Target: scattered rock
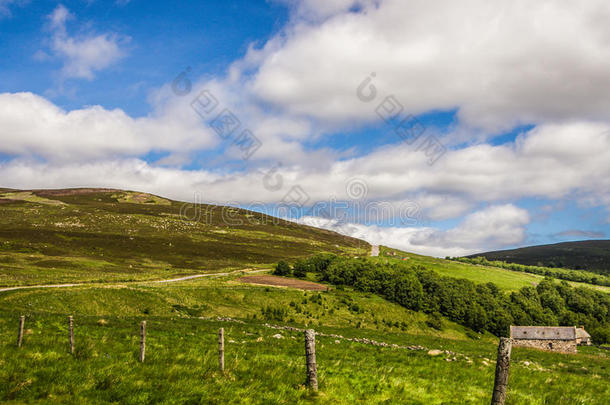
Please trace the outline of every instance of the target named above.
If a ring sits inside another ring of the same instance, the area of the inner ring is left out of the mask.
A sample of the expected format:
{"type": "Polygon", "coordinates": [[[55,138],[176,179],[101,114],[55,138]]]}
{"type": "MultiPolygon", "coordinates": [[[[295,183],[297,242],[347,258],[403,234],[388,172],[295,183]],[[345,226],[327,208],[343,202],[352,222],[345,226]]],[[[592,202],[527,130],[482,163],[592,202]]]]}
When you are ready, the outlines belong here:
{"type": "Polygon", "coordinates": [[[263,341],[263,337],[258,337],[256,340],[256,342],[262,342],[263,341]]]}
{"type": "Polygon", "coordinates": [[[338,339],[333,342],[336,344],[340,344],[340,339],[339,341],[338,339]]]}
{"type": "Polygon", "coordinates": [[[429,350],[427,354],[431,356],[438,356],[444,353],[443,352],[443,351],[434,349],[436,350],[429,350]]]}
{"type": "Polygon", "coordinates": [[[272,338],[279,339],[283,339],[283,336],[280,334],[276,334],[272,336],[272,338]]]}

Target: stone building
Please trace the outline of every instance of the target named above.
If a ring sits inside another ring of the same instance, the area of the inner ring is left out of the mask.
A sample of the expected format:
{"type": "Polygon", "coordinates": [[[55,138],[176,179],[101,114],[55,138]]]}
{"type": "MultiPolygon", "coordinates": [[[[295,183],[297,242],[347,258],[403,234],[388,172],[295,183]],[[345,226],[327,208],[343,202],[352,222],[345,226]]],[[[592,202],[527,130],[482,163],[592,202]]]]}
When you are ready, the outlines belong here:
{"type": "Polygon", "coordinates": [[[577,345],[582,344],[590,344],[590,336],[583,328],[571,327],[526,326],[510,326],[510,336],[513,340],[513,345],[567,353],[577,353],[577,345]]]}
{"type": "Polygon", "coordinates": [[[577,344],[580,345],[590,345],[592,344],[591,339],[591,335],[587,333],[583,326],[581,326],[576,329],[576,334],[577,344]]]}

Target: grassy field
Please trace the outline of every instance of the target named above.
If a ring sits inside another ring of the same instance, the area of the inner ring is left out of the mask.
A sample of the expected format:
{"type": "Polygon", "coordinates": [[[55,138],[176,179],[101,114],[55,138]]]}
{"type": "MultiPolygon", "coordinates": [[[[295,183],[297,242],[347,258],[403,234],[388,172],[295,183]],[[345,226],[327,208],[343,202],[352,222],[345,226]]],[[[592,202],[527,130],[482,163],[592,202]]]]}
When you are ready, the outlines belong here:
{"type": "MultiPolygon", "coordinates": [[[[477,283],[482,283],[493,282],[500,288],[506,291],[516,291],[523,287],[535,285],[545,278],[543,276],[504,269],[491,266],[484,266],[464,263],[399,251],[391,248],[381,247],[381,255],[378,260],[395,260],[402,261],[402,258],[408,258],[407,263],[415,265],[422,265],[444,276],[467,279],[477,283]],[[396,252],[396,256],[386,256],[387,252],[396,252]]],[[[568,282],[574,286],[580,286],[597,289],[597,290],[610,293],[610,287],[574,282],[568,282]]]]}
{"type": "MultiPolygon", "coordinates": [[[[15,311],[24,313],[72,314],[76,316],[104,316],[115,314],[127,316],[194,317],[229,317],[243,319],[273,321],[300,327],[313,326],[365,329],[382,333],[399,331],[412,334],[424,334],[437,337],[452,338],[466,338],[469,329],[448,321],[444,322],[442,332],[426,327],[426,316],[389,302],[373,294],[365,294],[347,290],[333,290],[319,293],[286,288],[260,286],[238,282],[238,275],[203,279],[167,284],[153,284],[141,283],[75,287],[60,289],[38,289],[9,291],[0,294],[0,311],[10,312],[15,311]],[[264,318],[262,311],[266,308],[286,309],[282,318],[264,318]]],[[[477,335],[477,338],[491,340],[491,335],[477,335]]]]}
{"type": "MultiPolygon", "coordinates": [[[[480,335],[444,319],[441,331],[427,327],[424,315],[388,302],[377,296],[346,290],[319,292],[245,284],[237,281],[237,275],[168,284],[135,283],[61,289],[18,290],[0,293],[0,401],[7,403],[52,402],[56,403],[191,404],[225,403],[306,404],[400,403],[415,404],[482,404],[489,403],[493,382],[496,339],[489,335],[480,335]],[[410,350],[371,346],[342,339],[318,336],[317,345],[320,391],[317,395],[306,390],[302,333],[265,328],[264,324],[314,328],[319,332],[372,339],[397,345],[422,345],[426,350],[410,350]],[[226,343],[226,373],[217,372],[217,330],[225,327],[226,343]],[[147,357],[145,364],[137,363],[140,320],[148,320],[147,357]],[[76,352],[74,356],[68,354],[66,317],[74,314],[76,327],[76,352]],[[15,347],[18,316],[27,315],[24,345],[20,350],[15,347]],[[447,350],[453,353],[429,356],[428,349],[447,350]],[[266,308],[287,309],[280,315],[266,312],[266,308]],[[219,322],[219,318],[232,318],[239,322],[219,322]]],[[[586,346],[575,356],[516,348],[513,352],[508,404],[603,404],[610,393],[610,387],[604,383],[610,376],[610,352],[586,346]]]]}

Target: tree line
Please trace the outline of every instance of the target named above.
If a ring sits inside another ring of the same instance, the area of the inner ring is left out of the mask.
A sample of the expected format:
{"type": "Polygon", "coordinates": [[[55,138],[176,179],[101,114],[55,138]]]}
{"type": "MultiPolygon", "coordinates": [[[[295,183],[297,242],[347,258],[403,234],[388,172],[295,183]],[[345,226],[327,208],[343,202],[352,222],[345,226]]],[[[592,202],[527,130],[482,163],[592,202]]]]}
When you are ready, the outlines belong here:
{"type": "Polygon", "coordinates": [[[411,310],[426,312],[431,320],[439,319],[441,315],[455,322],[479,332],[488,331],[497,336],[508,336],[510,325],[584,326],[597,344],[610,343],[610,295],[584,287],[574,288],[565,281],[557,282],[548,276],[536,286],[524,287],[517,291],[509,293],[502,292],[494,283],[476,284],[468,280],[442,276],[422,266],[392,261],[384,262],[367,258],[349,258],[326,254],[299,260],[292,266],[281,260],[273,273],[284,276],[291,275],[303,278],[309,273],[315,273],[319,281],[327,282],[336,286],[349,286],[358,291],[374,293],[411,310]]]}

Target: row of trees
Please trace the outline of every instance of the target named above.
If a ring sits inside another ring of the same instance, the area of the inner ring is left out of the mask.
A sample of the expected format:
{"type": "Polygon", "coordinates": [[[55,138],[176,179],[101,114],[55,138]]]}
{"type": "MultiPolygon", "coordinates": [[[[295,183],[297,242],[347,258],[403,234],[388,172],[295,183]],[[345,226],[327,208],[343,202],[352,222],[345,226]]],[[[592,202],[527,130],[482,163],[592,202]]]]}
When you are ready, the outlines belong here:
{"type": "MultiPolygon", "coordinates": [[[[536,325],[565,326],[584,325],[597,343],[610,343],[610,295],[587,288],[574,288],[564,281],[558,283],[549,278],[544,279],[535,287],[525,287],[518,291],[506,294],[493,283],[477,284],[467,280],[441,276],[421,266],[413,266],[400,262],[383,263],[365,258],[354,259],[327,255],[319,255],[297,262],[292,269],[284,263],[292,273],[303,278],[303,271],[317,273],[319,279],[337,286],[350,286],[359,291],[374,293],[414,311],[422,311],[434,316],[441,314],[451,320],[479,332],[488,331],[498,336],[507,336],[510,325],[536,325]]],[[[278,264],[277,269],[286,267],[278,264]]]]}
{"type": "Polygon", "coordinates": [[[510,263],[502,261],[490,261],[481,255],[474,258],[463,257],[447,258],[448,259],[465,263],[483,265],[497,267],[515,271],[523,272],[551,277],[559,279],[577,282],[582,282],[597,285],[606,286],[610,286],[610,277],[604,275],[582,270],[574,270],[568,269],[537,266],[524,265],[516,263],[510,263]]]}

